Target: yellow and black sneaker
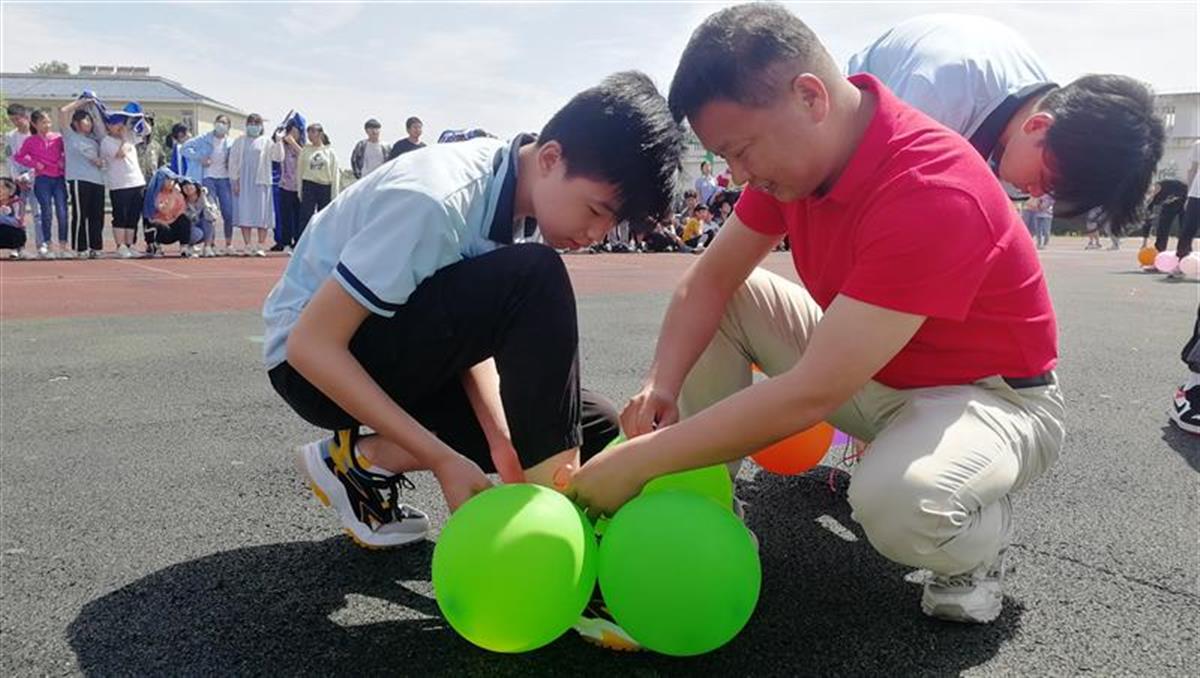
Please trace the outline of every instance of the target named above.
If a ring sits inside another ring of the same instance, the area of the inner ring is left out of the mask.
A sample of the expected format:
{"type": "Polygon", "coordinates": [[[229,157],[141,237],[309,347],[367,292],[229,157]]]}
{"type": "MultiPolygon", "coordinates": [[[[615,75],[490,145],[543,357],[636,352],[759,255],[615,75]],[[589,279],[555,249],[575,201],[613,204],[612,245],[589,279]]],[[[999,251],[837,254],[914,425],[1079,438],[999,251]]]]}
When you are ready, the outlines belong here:
{"type": "Polygon", "coordinates": [[[598,584],[592,598],[578,622],[572,628],[588,642],[610,650],[628,652],[640,651],[642,647],[625,631],[618,625],[605,605],[598,584]]]}
{"type": "Polygon", "coordinates": [[[385,475],[367,471],[355,450],[356,433],[348,429],[339,431],[331,438],[308,443],[297,449],[297,462],[315,496],[325,505],[336,511],[348,535],[360,546],[367,548],[391,548],[424,539],[430,530],[427,514],[400,502],[401,488],[414,489],[412,483],[402,474],[385,475]]]}

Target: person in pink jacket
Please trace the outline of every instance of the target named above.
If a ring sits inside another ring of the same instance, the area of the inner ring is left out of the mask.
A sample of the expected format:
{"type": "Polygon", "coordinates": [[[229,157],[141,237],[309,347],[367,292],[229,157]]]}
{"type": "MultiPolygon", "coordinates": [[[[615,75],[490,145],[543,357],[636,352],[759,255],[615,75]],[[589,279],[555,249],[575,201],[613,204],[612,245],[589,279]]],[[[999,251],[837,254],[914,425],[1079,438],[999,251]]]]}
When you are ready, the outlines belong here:
{"type": "Polygon", "coordinates": [[[65,164],[64,146],[61,135],[51,131],[51,116],[44,110],[35,110],[31,116],[31,126],[34,133],[24,141],[14,158],[19,164],[35,169],[34,193],[40,208],[41,244],[38,251],[40,258],[53,258],[57,255],[66,258],[74,257],[74,252],[67,244],[67,205],[66,184],[64,176],[65,164]],[[50,250],[52,216],[57,218],[58,226],[56,249],[50,250]]]}

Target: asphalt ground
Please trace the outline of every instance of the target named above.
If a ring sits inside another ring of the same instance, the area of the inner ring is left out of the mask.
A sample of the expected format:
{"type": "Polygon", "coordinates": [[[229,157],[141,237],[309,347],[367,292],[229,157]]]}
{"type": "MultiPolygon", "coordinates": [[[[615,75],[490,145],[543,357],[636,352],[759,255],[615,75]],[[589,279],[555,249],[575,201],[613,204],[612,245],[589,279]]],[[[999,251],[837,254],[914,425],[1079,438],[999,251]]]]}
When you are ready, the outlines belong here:
{"type": "MultiPolygon", "coordinates": [[[[458,637],[439,616],[430,582],[431,541],[393,552],[364,552],[340,534],[332,514],[317,505],[291,466],[289,448],[320,436],[276,399],[261,368],[259,304],[284,260],[5,262],[0,267],[0,675],[30,675],[665,675],[1046,675],[1183,676],[1200,674],[1200,441],[1170,427],[1165,412],[1184,369],[1177,355],[1195,317],[1200,285],[1137,272],[1132,251],[1084,252],[1081,239],[1060,238],[1042,255],[1061,324],[1061,380],[1068,398],[1067,447],[1057,466],[1016,499],[1017,523],[1004,613],[989,626],[962,626],[929,620],[919,612],[920,586],[905,580],[909,570],[876,554],[850,516],[845,497],[848,477],[823,467],[801,477],[775,477],[747,464],[738,480],[739,494],[750,503],[747,520],[762,542],[763,587],[756,614],[735,641],[710,654],[692,659],[609,653],[568,634],[543,650],[516,656],[488,654],[458,637]]],[[[671,286],[693,258],[689,255],[567,256],[578,293],[585,383],[620,403],[634,391],[650,356],[671,286]]],[[[418,473],[409,501],[430,511],[437,530],[447,518],[434,480],[418,473]]],[[[770,268],[787,271],[787,255],[771,255],[770,268]]]]}

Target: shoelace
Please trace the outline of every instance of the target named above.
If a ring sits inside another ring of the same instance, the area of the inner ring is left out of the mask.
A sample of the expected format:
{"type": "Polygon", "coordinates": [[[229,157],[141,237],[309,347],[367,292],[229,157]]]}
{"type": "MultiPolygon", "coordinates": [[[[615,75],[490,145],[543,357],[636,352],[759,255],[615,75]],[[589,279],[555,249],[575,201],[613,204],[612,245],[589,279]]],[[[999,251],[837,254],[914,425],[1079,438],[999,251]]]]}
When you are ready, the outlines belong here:
{"type": "Polygon", "coordinates": [[[407,517],[400,502],[401,488],[409,490],[415,490],[415,484],[402,473],[396,473],[385,481],[389,494],[389,504],[394,518],[398,521],[402,521],[407,517]]]}

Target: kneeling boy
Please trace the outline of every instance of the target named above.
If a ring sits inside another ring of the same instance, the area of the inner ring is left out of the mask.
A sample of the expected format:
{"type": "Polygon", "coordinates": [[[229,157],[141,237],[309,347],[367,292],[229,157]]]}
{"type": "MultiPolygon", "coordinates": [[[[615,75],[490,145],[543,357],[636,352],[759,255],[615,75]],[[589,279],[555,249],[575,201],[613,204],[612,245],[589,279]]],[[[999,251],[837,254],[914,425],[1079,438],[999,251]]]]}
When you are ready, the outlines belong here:
{"type": "Polygon", "coordinates": [[[386,164],[347,190],[312,220],[282,277],[265,301],[265,361],[274,390],[307,422],[338,433],[300,448],[300,461],[317,496],[336,509],[346,530],[361,546],[394,547],[425,537],[428,517],[398,500],[405,471],[432,470],[451,511],[491,484],[483,472],[496,470],[503,480],[552,484],[561,470],[600,450],[617,432],[615,411],[603,400],[579,388],[577,317],[571,283],[555,248],[579,248],[600,241],[616,223],[664,213],[669,206],[683,146],[680,129],[651,80],[638,72],[623,72],[576,96],[548,122],[540,135],[519,135],[510,142],[486,138],[422,149],[386,164]],[[358,425],[368,425],[376,434],[359,437],[358,425]]]}

